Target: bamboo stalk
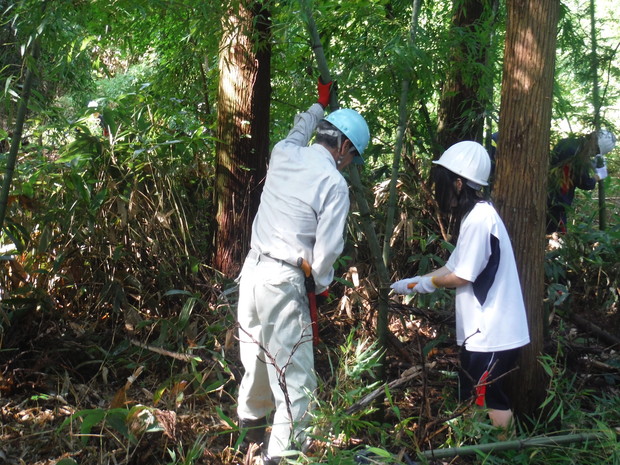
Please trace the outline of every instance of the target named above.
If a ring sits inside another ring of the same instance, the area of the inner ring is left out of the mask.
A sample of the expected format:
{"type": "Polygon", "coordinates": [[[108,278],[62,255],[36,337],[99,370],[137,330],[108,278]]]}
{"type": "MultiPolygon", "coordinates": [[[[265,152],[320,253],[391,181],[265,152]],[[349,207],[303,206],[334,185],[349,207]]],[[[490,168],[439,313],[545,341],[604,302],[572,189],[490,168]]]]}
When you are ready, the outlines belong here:
{"type": "MultiPolygon", "coordinates": [[[[396,133],[396,138],[392,169],[389,186],[389,193],[387,207],[386,223],[383,247],[383,260],[386,267],[389,267],[391,260],[391,241],[394,228],[394,220],[398,197],[396,188],[400,167],[402,147],[407,125],[407,107],[409,90],[412,83],[410,79],[403,79],[401,86],[401,92],[399,104],[399,121],[396,133]]],[[[418,20],[421,4],[421,0],[413,0],[412,13],[410,25],[410,32],[408,40],[408,45],[411,49],[414,47],[418,24],[418,20]]]]}
{"type": "MultiPolygon", "coordinates": [[[[351,163],[348,170],[353,191],[359,210],[358,221],[366,238],[380,282],[377,324],[377,336],[378,344],[384,354],[387,347],[387,336],[388,332],[387,323],[389,283],[390,283],[388,271],[382,257],[380,244],[372,223],[371,211],[365,196],[363,187],[357,167],[351,163]]],[[[323,82],[330,82],[332,79],[313,17],[310,0],[299,0],[302,11],[311,40],[311,45],[323,82]]],[[[339,107],[336,94],[332,92],[329,108],[333,111],[339,107]]],[[[385,380],[384,356],[383,354],[378,375],[379,379],[385,380]]]]}
{"type": "Polygon", "coordinates": [[[581,433],[553,436],[546,436],[534,437],[521,440],[514,440],[504,441],[488,444],[483,444],[441,449],[429,450],[420,452],[419,455],[429,459],[441,459],[475,454],[480,452],[484,453],[488,453],[511,450],[518,450],[539,447],[552,447],[566,444],[591,441],[603,439],[609,435],[604,432],[597,432],[595,433],[581,433]]]}
{"type": "MultiPolygon", "coordinates": [[[[590,24],[591,46],[591,63],[590,61],[592,80],[592,104],[594,108],[594,122],[595,130],[598,131],[601,129],[601,123],[600,110],[601,106],[599,81],[598,77],[599,67],[597,37],[597,33],[595,11],[595,0],[590,0],[589,4],[590,24]]],[[[597,181],[598,187],[599,225],[600,230],[606,230],[606,211],[605,188],[603,180],[597,181]]]]}
{"type": "Polygon", "coordinates": [[[3,227],[8,205],[8,199],[11,186],[19,149],[28,106],[28,102],[31,94],[32,85],[39,55],[39,39],[37,38],[34,42],[31,54],[32,62],[28,63],[30,58],[26,55],[24,59],[25,66],[27,67],[22,91],[20,104],[18,110],[5,171],[2,187],[0,194],[0,231],[3,227]]]}
{"type": "MultiPolygon", "coordinates": [[[[324,53],[324,51],[312,12],[312,9],[310,3],[311,0],[299,0],[301,5],[308,33],[311,41],[311,45],[317,64],[322,81],[325,83],[332,81],[331,75],[329,69],[324,53]]],[[[331,92],[330,97],[330,110],[333,111],[339,108],[339,105],[336,92],[331,92]]]]}

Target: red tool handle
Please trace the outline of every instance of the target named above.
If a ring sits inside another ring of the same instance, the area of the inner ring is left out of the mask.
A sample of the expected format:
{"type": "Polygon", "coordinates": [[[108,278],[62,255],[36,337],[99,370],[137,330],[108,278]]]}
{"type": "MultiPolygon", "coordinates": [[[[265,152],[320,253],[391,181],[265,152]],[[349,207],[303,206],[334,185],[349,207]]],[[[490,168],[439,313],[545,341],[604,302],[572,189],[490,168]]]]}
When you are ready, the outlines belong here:
{"type": "Polygon", "coordinates": [[[310,312],[312,329],[313,337],[313,343],[316,347],[320,341],[318,331],[318,322],[317,324],[318,317],[316,305],[316,297],[314,293],[309,293],[308,295],[310,312]]]}
{"type": "Polygon", "coordinates": [[[298,265],[304,273],[305,277],[305,284],[309,302],[309,306],[313,337],[313,344],[316,346],[319,342],[318,324],[317,322],[318,318],[317,311],[315,289],[315,284],[313,279],[311,265],[306,260],[299,256],[298,261],[298,265]]]}

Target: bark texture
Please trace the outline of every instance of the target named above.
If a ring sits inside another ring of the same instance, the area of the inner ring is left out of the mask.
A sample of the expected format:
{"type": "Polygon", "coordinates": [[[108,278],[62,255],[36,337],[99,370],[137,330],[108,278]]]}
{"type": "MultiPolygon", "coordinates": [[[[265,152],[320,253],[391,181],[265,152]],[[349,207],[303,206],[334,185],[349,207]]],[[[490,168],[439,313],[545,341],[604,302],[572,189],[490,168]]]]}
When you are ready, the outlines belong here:
{"type": "Polygon", "coordinates": [[[268,159],[269,141],[270,65],[271,48],[269,40],[270,26],[269,16],[261,1],[242,1],[225,21],[219,62],[220,76],[218,107],[218,130],[215,198],[217,224],[214,245],[213,266],[229,277],[233,277],[239,272],[242,261],[249,247],[252,222],[258,207],[268,159]]]}
{"type": "Polygon", "coordinates": [[[491,21],[493,14],[492,0],[454,0],[454,12],[452,22],[451,39],[453,43],[449,70],[442,89],[442,96],[438,113],[438,133],[439,153],[455,143],[465,140],[481,141],[484,124],[484,113],[489,97],[485,92],[487,78],[484,73],[488,50],[491,42],[491,21]]]}
{"type": "Polygon", "coordinates": [[[507,0],[508,13],[502,85],[496,179],[493,192],[496,204],[511,236],[518,266],[528,315],[531,343],[522,352],[519,370],[510,384],[517,413],[534,414],[544,397],[546,385],[543,371],[537,359],[543,353],[544,331],[544,272],[546,193],[556,40],[559,6],[559,0],[507,0]]]}

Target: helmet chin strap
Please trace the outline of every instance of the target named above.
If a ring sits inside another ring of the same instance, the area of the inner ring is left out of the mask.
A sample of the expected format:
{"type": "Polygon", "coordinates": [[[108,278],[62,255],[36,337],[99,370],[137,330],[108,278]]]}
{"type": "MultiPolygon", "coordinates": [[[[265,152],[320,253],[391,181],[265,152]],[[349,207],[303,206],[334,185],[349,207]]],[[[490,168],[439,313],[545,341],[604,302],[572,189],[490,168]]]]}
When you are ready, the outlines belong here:
{"type": "Polygon", "coordinates": [[[468,180],[467,179],[466,183],[469,187],[473,188],[473,189],[478,191],[482,189],[482,186],[472,181],[468,180]]]}

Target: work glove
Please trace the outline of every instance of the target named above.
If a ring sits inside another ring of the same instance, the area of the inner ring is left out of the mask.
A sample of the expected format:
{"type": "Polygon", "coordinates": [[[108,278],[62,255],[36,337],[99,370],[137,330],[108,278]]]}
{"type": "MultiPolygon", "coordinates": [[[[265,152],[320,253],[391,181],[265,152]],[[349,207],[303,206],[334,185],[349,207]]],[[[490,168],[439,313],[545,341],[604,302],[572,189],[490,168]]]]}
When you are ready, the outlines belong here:
{"type": "Polygon", "coordinates": [[[317,102],[324,108],[325,108],[329,105],[330,99],[331,88],[333,83],[333,80],[327,83],[323,83],[321,77],[319,77],[317,86],[318,92],[318,98],[317,102]]]}
{"type": "Polygon", "coordinates": [[[598,154],[594,158],[593,163],[594,169],[597,176],[599,180],[605,179],[608,175],[605,156],[598,154]]]}
{"type": "Polygon", "coordinates": [[[411,294],[415,292],[420,293],[432,293],[437,289],[432,282],[432,277],[415,276],[417,277],[404,279],[393,283],[390,287],[397,293],[407,295],[411,294]]]}
{"type": "Polygon", "coordinates": [[[390,287],[398,294],[408,295],[413,293],[415,291],[407,286],[412,283],[417,283],[418,279],[416,278],[408,278],[401,280],[392,283],[390,287]]]}
{"type": "Polygon", "coordinates": [[[603,167],[595,169],[597,175],[600,181],[604,179],[608,176],[608,173],[606,165],[603,166],[603,167]]]}
{"type": "Polygon", "coordinates": [[[412,290],[415,292],[422,294],[430,293],[434,292],[437,288],[433,283],[432,278],[433,277],[424,276],[420,277],[416,277],[412,279],[418,279],[417,283],[412,290]]]}
{"type": "Polygon", "coordinates": [[[321,307],[322,306],[327,302],[329,295],[329,291],[330,290],[326,289],[324,291],[318,294],[316,294],[316,301],[317,307],[321,307]]]}

